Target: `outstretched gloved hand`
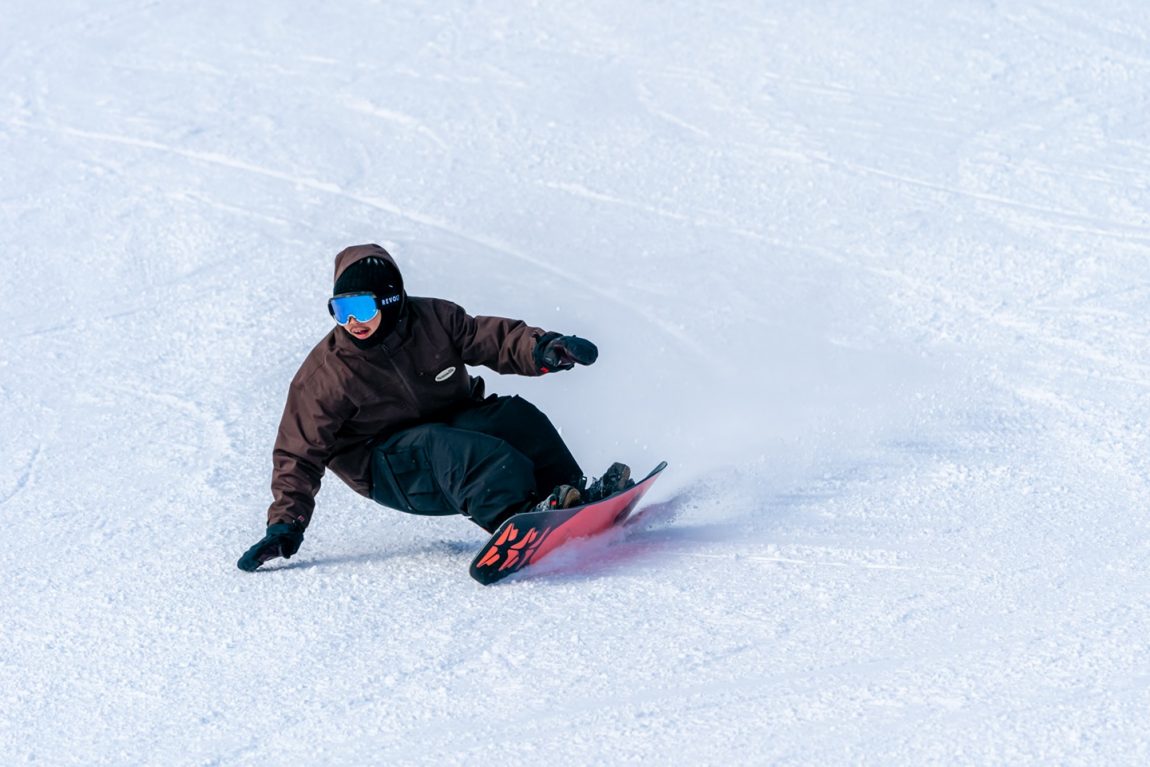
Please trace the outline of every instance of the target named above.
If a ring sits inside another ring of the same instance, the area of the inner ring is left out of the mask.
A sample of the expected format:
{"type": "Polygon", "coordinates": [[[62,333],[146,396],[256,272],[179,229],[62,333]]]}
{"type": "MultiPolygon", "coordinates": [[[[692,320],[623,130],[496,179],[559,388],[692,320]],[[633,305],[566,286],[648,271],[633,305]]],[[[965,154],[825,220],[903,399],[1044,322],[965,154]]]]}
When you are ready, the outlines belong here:
{"type": "Polygon", "coordinates": [[[561,335],[553,332],[545,334],[538,339],[534,352],[535,364],[540,373],[571,369],[575,364],[586,365],[594,364],[599,353],[594,343],[575,336],[561,335]]]}
{"type": "Polygon", "coordinates": [[[249,572],[253,572],[266,562],[277,557],[289,558],[297,552],[303,541],[303,529],[301,525],[294,523],[278,523],[268,526],[265,537],[247,550],[237,563],[239,569],[249,572]]]}

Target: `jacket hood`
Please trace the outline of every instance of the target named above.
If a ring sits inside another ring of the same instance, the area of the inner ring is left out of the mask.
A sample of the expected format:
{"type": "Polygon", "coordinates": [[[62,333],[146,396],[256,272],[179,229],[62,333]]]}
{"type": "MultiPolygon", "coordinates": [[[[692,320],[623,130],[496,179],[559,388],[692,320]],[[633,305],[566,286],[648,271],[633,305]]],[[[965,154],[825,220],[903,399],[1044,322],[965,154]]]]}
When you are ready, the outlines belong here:
{"type": "Polygon", "coordinates": [[[351,265],[365,258],[373,256],[383,259],[398,271],[398,266],[391,255],[382,247],[376,244],[366,244],[347,247],[336,256],[333,282],[339,279],[340,275],[351,265]]]}

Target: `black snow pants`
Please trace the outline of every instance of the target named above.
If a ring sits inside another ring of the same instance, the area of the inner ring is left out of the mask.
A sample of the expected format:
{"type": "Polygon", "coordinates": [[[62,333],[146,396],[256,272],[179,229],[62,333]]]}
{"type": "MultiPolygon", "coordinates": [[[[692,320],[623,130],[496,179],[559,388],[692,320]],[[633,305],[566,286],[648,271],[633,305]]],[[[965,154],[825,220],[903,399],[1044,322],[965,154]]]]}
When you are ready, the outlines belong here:
{"type": "Polygon", "coordinates": [[[521,397],[490,397],[444,420],[410,427],[385,439],[374,447],[372,458],[373,499],[384,506],[419,515],[465,515],[490,532],[509,515],[525,510],[560,484],[572,484],[582,477],[581,469],[546,415],[521,397]]]}

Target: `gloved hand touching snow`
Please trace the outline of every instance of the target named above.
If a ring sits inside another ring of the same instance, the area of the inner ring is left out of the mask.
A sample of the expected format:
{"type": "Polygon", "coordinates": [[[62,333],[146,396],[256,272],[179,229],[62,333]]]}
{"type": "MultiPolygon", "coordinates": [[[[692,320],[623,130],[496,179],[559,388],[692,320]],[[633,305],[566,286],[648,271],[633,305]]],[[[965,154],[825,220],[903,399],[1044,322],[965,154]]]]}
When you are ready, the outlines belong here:
{"type": "Polygon", "coordinates": [[[239,569],[249,572],[253,572],[266,562],[277,557],[289,558],[297,552],[304,539],[302,526],[295,523],[279,523],[268,526],[265,537],[247,550],[237,563],[239,569]]]}
{"type": "Polygon", "coordinates": [[[540,373],[571,369],[575,364],[590,365],[596,361],[598,354],[597,347],[590,341],[574,336],[567,336],[552,332],[545,334],[538,339],[534,352],[535,364],[540,373]]]}

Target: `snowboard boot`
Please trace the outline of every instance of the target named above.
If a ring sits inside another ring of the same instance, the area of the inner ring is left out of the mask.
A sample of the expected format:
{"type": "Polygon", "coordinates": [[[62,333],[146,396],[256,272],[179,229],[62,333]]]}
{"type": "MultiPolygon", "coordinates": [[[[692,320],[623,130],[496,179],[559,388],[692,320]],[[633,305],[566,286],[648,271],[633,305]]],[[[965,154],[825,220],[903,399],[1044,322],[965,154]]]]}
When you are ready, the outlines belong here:
{"type": "Polygon", "coordinates": [[[545,498],[536,505],[531,511],[542,511],[568,508],[578,505],[582,502],[582,497],[578,487],[571,485],[559,485],[545,498]]]}
{"type": "Polygon", "coordinates": [[[486,523],[476,522],[489,533],[494,533],[504,521],[520,513],[525,513],[569,508],[578,505],[583,502],[580,487],[571,485],[559,485],[547,496],[536,504],[523,507],[513,507],[486,523]]]}
{"type": "Polygon", "coordinates": [[[600,500],[621,491],[634,484],[630,479],[630,467],[622,463],[614,462],[602,476],[592,482],[587,488],[585,494],[585,502],[592,502],[600,500]]]}

